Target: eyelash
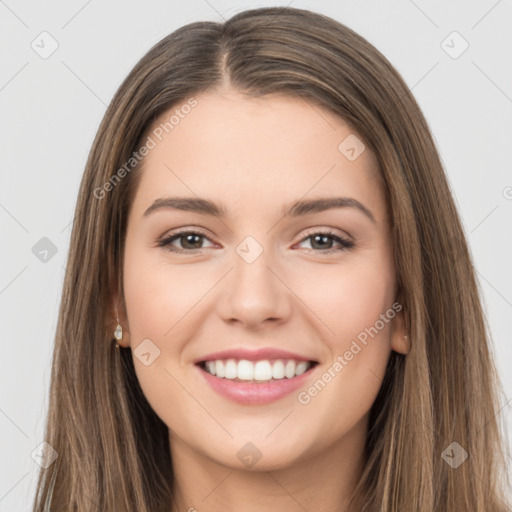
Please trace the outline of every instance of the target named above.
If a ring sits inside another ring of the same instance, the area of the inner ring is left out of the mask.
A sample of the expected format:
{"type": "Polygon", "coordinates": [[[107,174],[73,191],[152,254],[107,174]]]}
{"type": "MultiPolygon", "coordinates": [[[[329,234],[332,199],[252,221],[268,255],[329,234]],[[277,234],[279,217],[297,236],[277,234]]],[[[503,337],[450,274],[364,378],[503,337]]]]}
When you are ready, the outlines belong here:
{"type": "MultiPolygon", "coordinates": [[[[324,250],[309,249],[312,251],[322,254],[329,254],[346,250],[349,250],[353,248],[355,244],[351,241],[344,238],[329,230],[325,230],[323,231],[317,231],[309,233],[306,237],[302,238],[299,243],[301,243],[317,235],[326,235],[330,238],[339,243],[340,247],[324,250]]],[[[171,252],[178,253],[185,253],[200,252],[202,249],[181,249],[170,246],[172,242],[181,238],[187,235],[197,235],[211,241],[207,235],[198,230],[184,230],[165,237],[158,242],[158,247],[164,247],[171,252]]]]}

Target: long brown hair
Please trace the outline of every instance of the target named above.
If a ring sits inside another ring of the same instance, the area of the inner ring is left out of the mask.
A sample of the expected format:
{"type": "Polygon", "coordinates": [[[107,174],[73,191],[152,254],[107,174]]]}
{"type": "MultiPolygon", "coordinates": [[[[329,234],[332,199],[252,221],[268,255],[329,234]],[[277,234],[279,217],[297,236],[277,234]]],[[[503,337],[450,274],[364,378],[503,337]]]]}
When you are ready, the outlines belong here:
{"type": "Polygon", "coordinates": [[[132,70],[111,101],[90,151],[78,196],[55,343],[45,439],[59,455],[56,461],[40,473],[33,511],[169,511],[172,498],[172,472],[167,427],[150,407],[138,385],[130,349],[121,348],[119,358],[113,340],[111,296],[115,286],[122,292],[123,247],[128,214],[142,169],[136,157],[156,119],[173,107],[188,103],[194,95],[226,84],[252,97],[281,92],[323,107],[347,121],[377,158],[390,214],[400,302],[404,307],[412,348],[407,356],[392,353],[382,387],[371,410],[363,476],[353,497],[363,512],[502,512],[508,509],[504,489],[507,482],[505,440],[499,421],[499,386],[474,271],[459,217],[427,122],[402,78],[382,54],[349,28],[325,16],[305,10],[275,7],[243,11],[223,23],[197,22],[180,28],[155,45],[132,70]],[[466,450],[468,459],[456,468],[447,459],[466,450]]]}

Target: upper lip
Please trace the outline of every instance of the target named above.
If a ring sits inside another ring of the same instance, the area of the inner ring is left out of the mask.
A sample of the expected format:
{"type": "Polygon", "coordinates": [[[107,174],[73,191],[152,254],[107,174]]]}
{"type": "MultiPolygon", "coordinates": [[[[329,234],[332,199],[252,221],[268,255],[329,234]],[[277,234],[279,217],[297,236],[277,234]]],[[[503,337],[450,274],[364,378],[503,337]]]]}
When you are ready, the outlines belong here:
{"type": "Polygon", "coordinates": [[[200,357],[194,360],[194,364],[200,363],[205,361],[233,359],[254,361],[272,359],[291,359],[301,361],[312,361],[316,362],[314,359],[285,350],[268,347],[255,350],[251,350],[244,348],[234,348],[208,354],[208,355],[200,357]]]}

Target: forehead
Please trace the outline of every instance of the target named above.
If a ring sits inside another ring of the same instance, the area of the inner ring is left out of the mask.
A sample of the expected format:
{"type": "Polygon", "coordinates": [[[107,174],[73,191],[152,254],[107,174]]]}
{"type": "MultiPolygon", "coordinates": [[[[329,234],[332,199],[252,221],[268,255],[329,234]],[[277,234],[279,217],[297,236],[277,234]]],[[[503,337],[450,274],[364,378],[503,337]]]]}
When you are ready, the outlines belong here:
{"type": "Polygon", "coordinates": [[[195,95],[174,106],[155,122],[150,133],[154,146],[144,158],[142,174],[135,200],[134,208],[140,209],[164,194],[210,197],[240,207],[247,204],[259,208],[266,202],[286,203],[307,196],[321,196],[338,195],[353,196],[372,205],[372,209],[383,208],[382,195],[379,185],[377,160],[346,122],[326,109],[303,99],[282,95],[251,97],[232,91],[214,91],[195,95]]]}

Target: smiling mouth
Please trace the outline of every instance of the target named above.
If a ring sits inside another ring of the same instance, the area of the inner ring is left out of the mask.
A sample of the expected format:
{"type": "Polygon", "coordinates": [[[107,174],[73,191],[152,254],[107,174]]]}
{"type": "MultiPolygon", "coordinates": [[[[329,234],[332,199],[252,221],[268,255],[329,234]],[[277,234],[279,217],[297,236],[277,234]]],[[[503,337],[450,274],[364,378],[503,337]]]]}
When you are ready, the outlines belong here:
{"type": "Polygon", "coordinates": [[[251,361],[244,359],[238,360],[234,359],[220,360],[216,360],[202,361],[196,364],[207,373],[220,379],[225,379],[233,382],[248,383],[269,383],[289,380],[308,372],[319,363],[315,361],[306,361],[291,359],[283,359],[251,361]]]}

